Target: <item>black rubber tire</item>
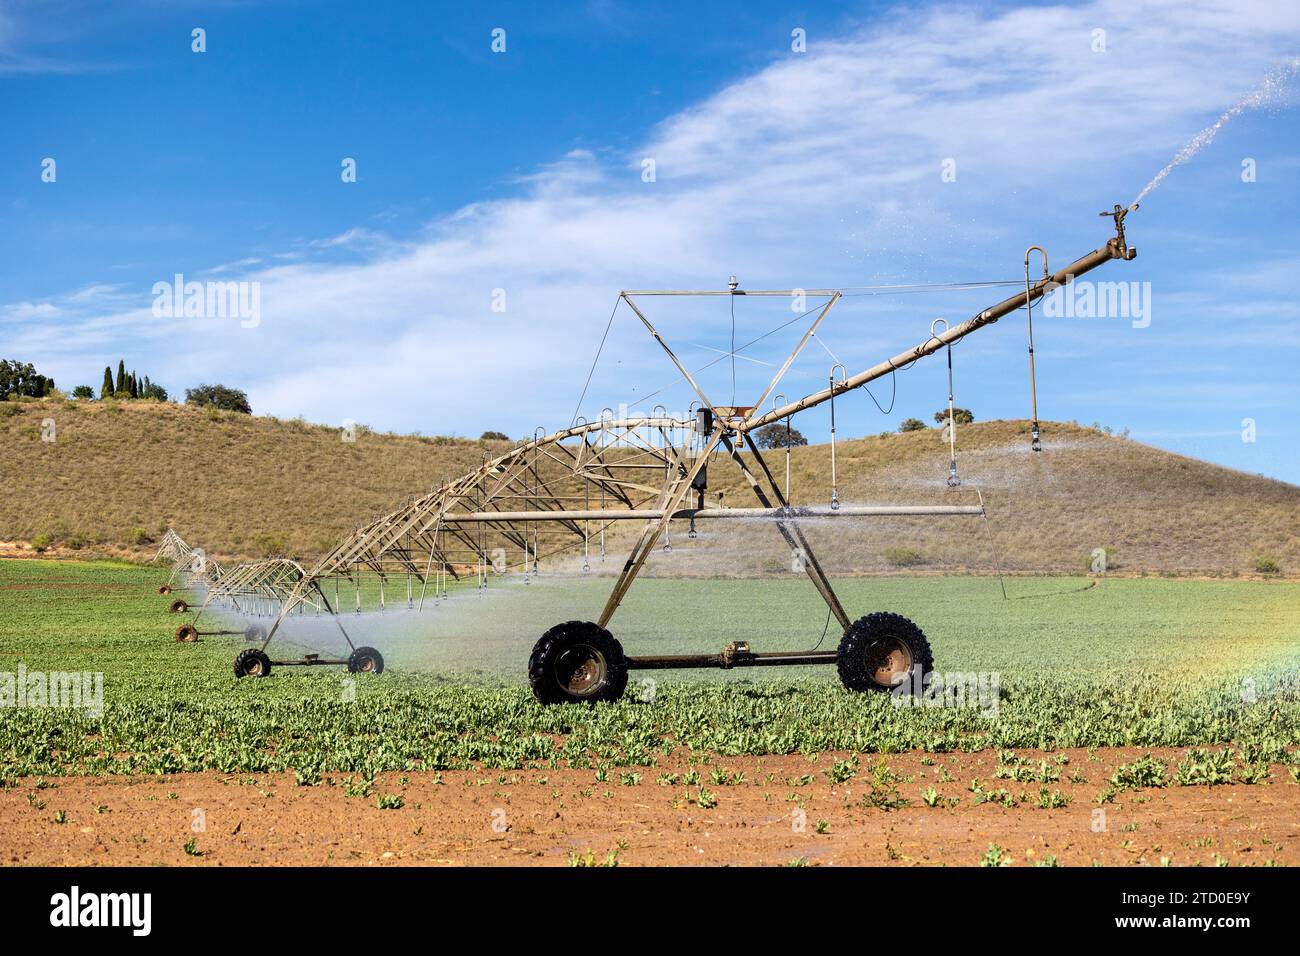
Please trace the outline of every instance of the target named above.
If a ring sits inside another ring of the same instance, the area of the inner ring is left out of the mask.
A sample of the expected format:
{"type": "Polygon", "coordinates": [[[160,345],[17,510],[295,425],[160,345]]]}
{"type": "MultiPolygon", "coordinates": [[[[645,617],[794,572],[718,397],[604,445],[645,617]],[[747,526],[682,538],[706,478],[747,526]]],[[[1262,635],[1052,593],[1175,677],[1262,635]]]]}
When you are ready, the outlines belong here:
{"type": "Polygon", "coordinates": [[[860,692],[889,692],[893,686],[879,682],[874,676],[874,661],[885,647],[902,645],[910,659],[912,669],[919,669],[918,680],[933,669],[933,655],[929,642],[919,627],[902,615],[886,612],[875,612],[853,622],[845,632],[838,649],[837,667],[841,681],[847,689],[860,692]]]}
{"type": "Polygon", "coordinates": [[[198,636],[196,628],[191,624],[185,624],[178,627],[175,633],[175,640],[179,643],[193,643],[197,641],[198,636]]]}
{"type": "Polygon", "coordinates": [[[189,610],[188,604],[183,598],[178,598],[171,603],[170,608],[170,613],[183,613],[189,610]]]}
{"type": "Polygon", "coordinates": [[[163,595],[167,594],[172,593],[172,588],[169,584],[164,584],[158,587],[158,593],[163,595]]]}
{"type": "Polygon", "coordinates": [[[353,650],[348,661],[348,670],[352,673],[382,673],[384,669],[384,660],[381,653],[374,648],[363,646],[353,650]]]}
{"type": "Polygon", "coordinates": [[[270,675],[271,669],[271,663],[268,656],[261,650],[254,648],[247,648],[240,651],[234,662],[234,673],[237,678],[249,676],[266,677],[270,675]]]}
{"type": "Polygon", "coordinates": [[[592,622],[571,621],[557,625],[546,632],[535,645],[529,659],[528,677],[535,696],[544,704],[608,702],[620,699],[625,692],[628,680],[627,661],[620,643],[605,629],[592,622]],[[576,692],[560,673],[573,653],[586,654],[596,668],[594,681],[590,687],[576,692]]]}
{"type": "Polygon", "coordinates": [[[252,624],[247,627],[244,632],[244,638],[246,642],[256,642],[260,643],[266,639],[266,630],[260,625],[252,624]]]}

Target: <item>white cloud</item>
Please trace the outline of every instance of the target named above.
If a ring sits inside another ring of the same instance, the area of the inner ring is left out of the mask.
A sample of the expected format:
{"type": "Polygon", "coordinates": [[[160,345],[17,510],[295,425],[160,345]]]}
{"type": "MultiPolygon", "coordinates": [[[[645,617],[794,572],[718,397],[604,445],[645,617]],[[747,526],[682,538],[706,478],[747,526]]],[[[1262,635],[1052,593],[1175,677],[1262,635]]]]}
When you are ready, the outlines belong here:
{"type": "MultiPolygon", "coordinates": [[[[719,287],[733,271],[751,286],[864,285],[876,278],[985,278],[954,273],[996,254],[998,278],[1014,278],[1023,246],[1044,236],[1058,262],[1106,239],[1096,210],[1131,197],[1180,145],[1299,43],[1300,9],[1278,3],[1133,3],[1105,0],[1076,7],[1020,8],[1002,13],[948,7],[900,14],[851,36],[811,39],[807,55],[786,55],[652,129],[643,143],[619,157],[581,149],[538,164],[513,198],[473,204],[432,222],[416,242],[398,242],[362,226],[314,244],[320,254],[345,248],[357,262],[313,261],[312,251],[269,252],[222,270],[262,284],[262,323],[252,331],[214,319],[165,325],[138,306],[89,315],[60,359],[70,363],[78,350],[98,356],[115,338],[154,339],[174,378],[222,377],[248,389],[258,411],[430,432],[497,427],[516,433],[566,423],[618,288],[719,287]],[[940,163],[949,156],[957,162],[957,182],[940,182],[940,163]],[[657,182],[641,182],[641,159],[656,160],[657,182]],[[1094,28],[1107,30],[1107,53],[1089,48],[1094,28]],[[506,290],[507,312],[491,311],[494,289],[506,290]]],[[[884,302],[857,306],[845,333],[827,329],[848,362],[870,361],[921,339],[919,320],[884,302]]],[[[663,357],[645,349],[602,364],[586,412],[628,395],[632,383],[654,386],[673,376],[663,357]]],[[[678,340],[725,345],[729,316],[719,309],[668,316],[678,340]]],[[[620,326],[620,346],[647,339],[620,326]]],[[[811,370],[792,382],[825,375],[820,355],[811,370]]]]}
{"type": "Polygon", "coordinates": [[[32,321],[52,318],[60,314],[60,310],[49,302],[35,303],[25,301],[0,306],[0,320],[15,321],[32,321]]]}

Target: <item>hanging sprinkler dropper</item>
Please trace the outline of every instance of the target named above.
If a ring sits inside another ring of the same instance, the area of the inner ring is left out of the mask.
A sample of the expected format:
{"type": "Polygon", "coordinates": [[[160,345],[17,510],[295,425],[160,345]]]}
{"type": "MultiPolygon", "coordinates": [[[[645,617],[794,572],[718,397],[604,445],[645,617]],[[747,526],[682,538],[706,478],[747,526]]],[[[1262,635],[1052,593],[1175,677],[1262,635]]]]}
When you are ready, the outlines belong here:
{"type": "Polygon", "coordinates": [[[838,363],[832,367],[829,376],[830,400],[830,438],[831,472],[832,485],[830,506],[832,510],[839,510],[840,505],[837,488],[836,449],[836,423],[834,398],[836,387],[836,370],[840,370],[840,381],[841,385],[847,378],[847,373],[845,368],[838,363]]]}
{"type": "MultiPolygon", "coordinates": [[[[1028,350],[1031,387],[1031,449],[1035,452],[1041,451],[1040,432],[1036,401],[1036,380],[1032,320],[1032,297],[1030,291],[1029,260],[1033,251],[1038,251],[1042,254],[1044,280],[1050,278],[1046,250],[1039,246],[1031,246],[1026,251],[1024,260],[1026,291],[1026,307],[1028,327],[1028,350]]],[[[1122,222],[1122,214],[1117,213],[1120,207],[1116,205],[1116,214],[1121,217],[1116,222],[1122,222]]]]}
{"type": "MultiPolygon", "coordinates": [[[[951,343],[946,343],[946,350],[948,377],[948,431],[950,447],[950,460],[949,471],[946,483],[948,487],[958,487],[961,483],[958,473],[955,455],[955,423],[953,369],[951,347],[951,343]]],[[[949,327],[947,320],[941,317],[935,319],[930,326],[931,336],[937,339],[936,328],[939,323],[943,323],[943,332],[947,331],[949,327]]]]}

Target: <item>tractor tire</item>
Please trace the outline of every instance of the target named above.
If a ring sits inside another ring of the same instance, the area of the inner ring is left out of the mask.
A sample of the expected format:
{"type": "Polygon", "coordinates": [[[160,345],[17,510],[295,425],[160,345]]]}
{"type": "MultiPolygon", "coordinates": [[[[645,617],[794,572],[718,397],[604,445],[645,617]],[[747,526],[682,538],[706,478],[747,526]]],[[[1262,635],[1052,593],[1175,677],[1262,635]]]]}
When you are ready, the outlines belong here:
{"type": "Polygon", "coordinates": [[[571,621],[557,625],[546,632],[535,645],[529,659],[528,670],[529,682],[537,699],[545,704],[615,701],[624,695],[628,679],[628,667],[621,645],[607,630],[592,622],[571,621]]]}
{"type": "Polygon", "coordinates": [[[175,633],[175,640],[180,643],[193,643],[197,641],[198,636],[196,628],[191,624],[184,624],[179,627],[175,633]]]}
{"type": "Polygon", "coordinates": [[[266,677],[270,675],[271,669],[271,662],[266,654],[260,650],[253,648],[246,648],[237,655],[234,662],[234,673],[237,678],[249,676],[266,677]]]}
{"type": "Polygon", "coordinates": [[[170,613],[182,613],[188,611],[189,607],[187,602],[183,598],[175,599],[170,606],[170,613]]]}
{"type": "Polygon", "coordinates": [[[348,670],[352,673],[382,673],[384,669],[384,659],[379,651],[371,647],[362,646],[353,650],[348,661],[348,670]]]}
{"type": "Polygon", "coordinates": [[[261,625],[249,625],[244,632],[245,641],[250,643],[255,642],[260,643],[266,639],[266,631],[261,625]]]}
{"type": "Polygon", "coordinates": [[[915,668],[917,680],[922,680],[933,668],[933,656],[929,642],[919,627],[901,615],[885,612],[876,612],[860,618],[847,628],[838,649],[837,667],[841,681],[847,689],[860,692],[874,691],[887,692],[908,680],[909,675],[915,668]]]}

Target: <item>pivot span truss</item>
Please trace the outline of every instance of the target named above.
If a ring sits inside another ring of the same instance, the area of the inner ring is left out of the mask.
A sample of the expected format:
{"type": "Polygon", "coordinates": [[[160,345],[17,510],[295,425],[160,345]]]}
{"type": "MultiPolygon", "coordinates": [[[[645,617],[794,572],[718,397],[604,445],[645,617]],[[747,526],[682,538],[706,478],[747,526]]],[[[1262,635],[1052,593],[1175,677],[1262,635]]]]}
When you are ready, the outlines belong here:
{"type": "Polygon", "coordinates": [[[840,506],[835,496],[827,508],[793,508],[753,438],[758,429],[829,401],[945,348],[1112,259],[1130,260],[1136,255],[1124,238],[1125,209],[1114,207],[1115,238],[1062,269],[1032,281],[1026,265],[1026,289],[856,375],[831,380],[830,387],[767,411],[761,410],[842,295],[839,290],[624,291],[620,296],[698,397],[698,413],[684,420],[664,415],[576,422],[573,426],[530,441],[356,529],[308,572],[292,562],[251,564],[212,589],[208,599],[230,604],[251,598],[279,601],[279,613],[258,647],[243,651],[236,663],[236,674],[267,674],[272,666],[266,650],[289,615],[307,606],[333,615],[352,653],[348,661],[322,661],[316,657],[274,663],[358,663],[382,670],[382,660],[372,648],[356,648],[338,616],[347,590],[360,610],[364,594],[382,606],[398,600],[413,608],[446,595],[447,580],[473,576],[481,587],[489,572],[515,568],[531,574],[543,558],[566,554],[587,568],[593,546],[604,553],[606,533],[619,521],[639,530],[597,621],[560,624],[542,636],[530,661],[530,682],[543,701],[607,699],[621,694],[629,668],[838,663],[844,683],[855,689],[888,688],[931,660],[928,642],[912,623],[889,613],[850,618],[803,532],[807,518],[894,516],[982,516],[983,505],[840,506]],[[732,644],[716,655],[626,658],[607,628],[624,597],[673,521],[695,522],[766,517],[791,549],[801,554],[806,574],[846,634],[838,651],[751,652],[747,643],[732,644]],[[644,302],[656,296],[795,296],[826,299],[796,346],[750,405],[722,405],[711,399],[647,317],[644,302]],[[705,507],[709,461],[716,456],[733,464],[752,494],[752,508],[705,507]]]}
{"type": "Polygon", "coordinates": [[[168,528],[152,561],[167,560],[171,562],[171,572],[166,583],[159,587],[159,593],[167,594],[173,591],[175,582],[179,580],[182,588],[206,587],[218,580],[223,574],[221,566],[206,556],[204,550],[190,547],[174,529],[168,528]]]}

